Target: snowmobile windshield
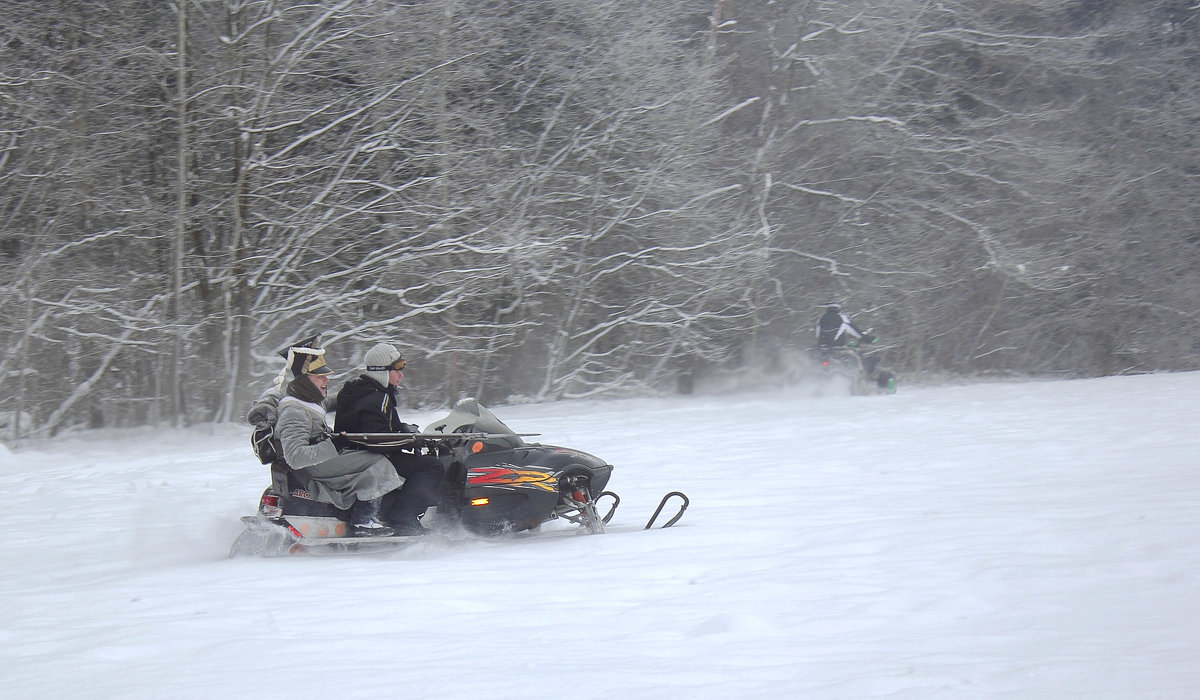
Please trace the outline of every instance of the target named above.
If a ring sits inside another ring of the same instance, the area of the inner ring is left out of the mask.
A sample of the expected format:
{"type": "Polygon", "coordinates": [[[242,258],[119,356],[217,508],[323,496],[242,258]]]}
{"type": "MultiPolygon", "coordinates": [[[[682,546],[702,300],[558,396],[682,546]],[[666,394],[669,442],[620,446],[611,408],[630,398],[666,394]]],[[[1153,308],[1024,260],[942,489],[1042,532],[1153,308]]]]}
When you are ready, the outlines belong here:
{"type": "Polygon", "coordinates": [[[509,447],[516,447],[524,444],[523,440],[489,410],[474,399],[464,399],[456,404],[446,417],[427,426],[424,432],[431,433],[467,433],[478,432],[504,436],[505,441],[509,447]]]}

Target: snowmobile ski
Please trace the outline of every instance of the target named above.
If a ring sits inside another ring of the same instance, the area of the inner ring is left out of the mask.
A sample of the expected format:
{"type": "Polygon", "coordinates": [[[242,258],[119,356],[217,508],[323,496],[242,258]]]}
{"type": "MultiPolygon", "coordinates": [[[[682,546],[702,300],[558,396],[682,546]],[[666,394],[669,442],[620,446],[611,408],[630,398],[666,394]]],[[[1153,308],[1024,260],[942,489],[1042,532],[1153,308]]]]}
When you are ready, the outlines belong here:
{"type": "Polygon", "coordinates": [[[677,513],[658,529],[663,529],[671,527],[681,519],[690,503],[688,497],[680,491],[673,491],[666,494],[661,500],[658,506],[644,528],[644,530],[650,529],[670,499],[674,497],[680,498],[682,502],[677,513]]]}

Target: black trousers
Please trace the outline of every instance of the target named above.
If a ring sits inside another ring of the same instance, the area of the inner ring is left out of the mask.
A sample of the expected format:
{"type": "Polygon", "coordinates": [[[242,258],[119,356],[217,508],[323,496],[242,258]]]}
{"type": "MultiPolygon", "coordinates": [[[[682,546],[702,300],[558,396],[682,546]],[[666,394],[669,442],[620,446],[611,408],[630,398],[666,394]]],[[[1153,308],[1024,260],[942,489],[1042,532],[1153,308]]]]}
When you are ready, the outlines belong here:
{"type": "Polygon", "coordinates": [[[438,503],[444,470],[440,461],[435,457],[405,452],[394,452],[387,455],[399,475],[405,479],[404,486],[385,495],[382,503],[381,516],[388,524],[412,524],[429,507],[438,503]]]}

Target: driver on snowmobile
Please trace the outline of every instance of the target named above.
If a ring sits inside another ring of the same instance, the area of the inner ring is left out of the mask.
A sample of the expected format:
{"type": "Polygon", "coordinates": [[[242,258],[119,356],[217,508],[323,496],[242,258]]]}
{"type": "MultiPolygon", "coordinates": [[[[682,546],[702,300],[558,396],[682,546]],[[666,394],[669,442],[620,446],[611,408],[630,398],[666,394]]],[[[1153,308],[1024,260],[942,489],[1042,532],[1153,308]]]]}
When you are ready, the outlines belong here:
{"type": "MultiPolygon", "coordinates": [[[[419,433],[419,426],[402,422],[398,414],[397,388],[403,379],[406,360],[392,344],[378,343],[366,351],[364,358],[365,372],[343,384],[336,397],[336,415],[334,428],[336,433],[419,433]]],[[[406,451],[415,445],[396,446],[362,445],[350,443],[348,449],[366,450],[385,455],[405,482],[403,487],[384,498],[381,513],[384,522],[399,535],[423,534],[428,531],[420,524],[419,517],[429,506],[436,505],[444,474],[443,466],[436,457],[406,451]]]]}
{"type": "Polygon", "coordinates": [[[824,312],[817,322],[815,328],[818,348],[825,348],[841,347],[846,345],[848,336],[854,339],[866,339],[866,342],[872,342],[875,338],[866,334],[855,326],[848,316],[841,309],[841,305],[836,302],[828,302],[822,306],[824,312]]]}

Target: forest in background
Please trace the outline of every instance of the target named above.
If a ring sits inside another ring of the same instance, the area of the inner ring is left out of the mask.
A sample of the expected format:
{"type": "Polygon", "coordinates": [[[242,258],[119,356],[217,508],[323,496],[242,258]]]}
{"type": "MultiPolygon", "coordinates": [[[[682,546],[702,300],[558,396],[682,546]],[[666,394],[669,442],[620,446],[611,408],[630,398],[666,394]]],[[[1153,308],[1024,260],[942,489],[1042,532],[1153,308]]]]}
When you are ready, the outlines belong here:
{"type": "Polygon", "coordinates": [[[328,0],[0,0],[0,435],[9,440],[71,428],[236,420],[281,365],[277,349],[319,331],[334,368],[350,372],[375,341],[395,342],[409,359],[407,400],[432,406],[470,395],[487,402],[670,392],[687,373],[768,370],[790,349],[810,346],[819,303],[838,299],[861,326],[873,326],[900,376],[1046,374],[1088,376],[1200,367],[1200,146],[1200,4],[1184,0],[328,0]]]}

